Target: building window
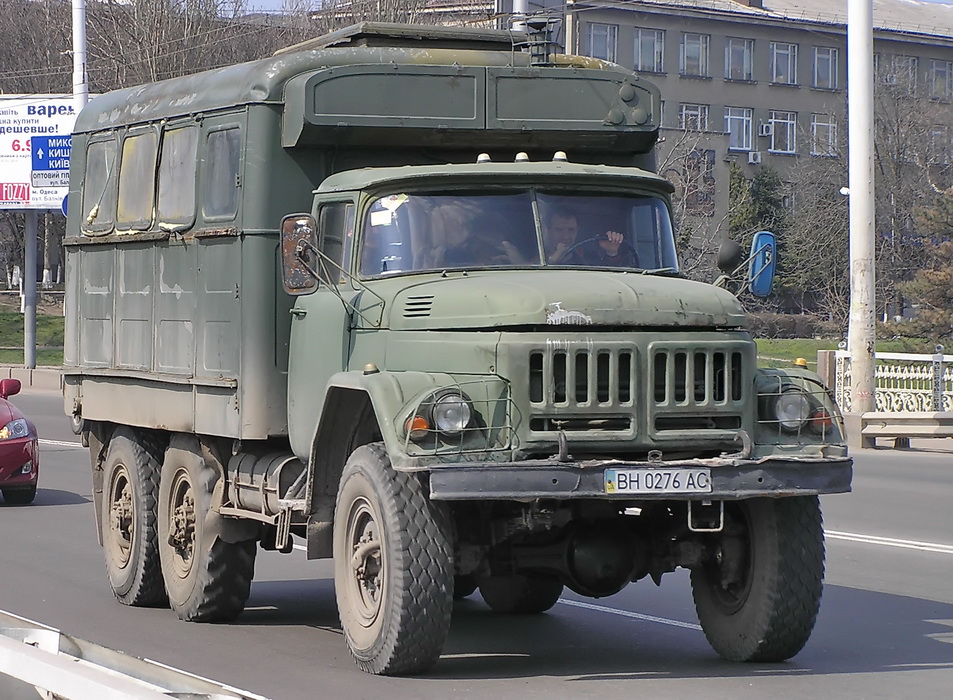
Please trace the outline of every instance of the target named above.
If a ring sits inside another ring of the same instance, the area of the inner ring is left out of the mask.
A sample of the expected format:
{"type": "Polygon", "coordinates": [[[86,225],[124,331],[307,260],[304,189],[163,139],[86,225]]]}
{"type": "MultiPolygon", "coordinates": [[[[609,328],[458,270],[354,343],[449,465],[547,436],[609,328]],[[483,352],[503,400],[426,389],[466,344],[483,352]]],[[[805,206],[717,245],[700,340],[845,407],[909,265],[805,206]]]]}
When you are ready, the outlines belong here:
{"type": "Polygon", "coordinates": [[[591,23],[589,26],[589,56],[613,62],[616,62],[617,52],[617,44],[618,26],[609,24],[591,23]]]}
{"type": "Polygon", "coordinates": [[[635,70],[646,72],[660,73],[664,72],[664,30],[640,29],[636,28],[634,42],[635,70]]]}
{"type": "Polygon", "coordinates": [[[684,166],[684,192],[686,211],[699,216],[713,216],[715,211],[715,180],[714,173],[715,151],[708,149],[694,149],[685,157],[684,166]]]}
{"type": "Polygon", "coordinates": [[[945,100],[949,100],[953,95],[953,63],[946,61],[931,60],[930,65],[930,93],[931,97],[945,100]]]}
{"type": "Polygon", "coordinates": [[[695,33],[683,33],[681,37],[680,52],[680,74],[686,76],[709,77],[709,59],[710,35],[695,33]]]}
{"type": "Polygon", "coordinates": [[[729,149],[736,150],[751,150],[752,138],[753,110],[749,108],[731,107],[725,107],[725,130],[729,137],[729,149]]]}
{"type": "Polygon", "coordinates": [[[754,40],[728,37],[725,46],[725,78],[730,80],[753,81],[753,58],[754,40]]]}
{"type": "Polygon", "coordinates": [[[771,111],[769,121],[773,127],[772,130],[770,151],[777,153],[796,153],[796,113],[787,111],[771,111]]]}
{"type": "Polygon", "coordinates": [[[838,77],[838,49],[830,47],[814,47],[814,54],[813,87],[821,89],[829,89],[833,90],[839,88],[838,77]]]}
{"type": "Polygon", "coordinates": [[[690,104],[684,103],[679,105],[679,128],[688,131],[707,131],[709,127],[709,105],[703,104],[690,104]]]}
{"type": "Polygon", "coordinates": [[[937,164],[944,165],[948,165],[951,161],[951,147],[950,130],[948,126],[944,125],[935,125],[931,128],[930,139],[932,155],[932,161],[937,164]]]}
{"type": "Polygon", "coordinates": [[[880,60],[875,62],[875,73],[879,78],[881,83],[887,86],[909,94],[913,94],[917,86],[918,58],[913,56],[893,55],[887,60],[880,60]]]}
{"type": "Polygon", "coordinates": [[[811,129],[811,151],[812,155],[833,156],[837,155],[837,133],[835,120],[831,114],[812,114],[811,129]]]}
{"type": "Polygon", "coordinates": [[[776,42],[771,42],[770,49],[771,82],[779,84],[796,85],[797,81],[796,67],[797,63],[797,44],[776,42]]]}

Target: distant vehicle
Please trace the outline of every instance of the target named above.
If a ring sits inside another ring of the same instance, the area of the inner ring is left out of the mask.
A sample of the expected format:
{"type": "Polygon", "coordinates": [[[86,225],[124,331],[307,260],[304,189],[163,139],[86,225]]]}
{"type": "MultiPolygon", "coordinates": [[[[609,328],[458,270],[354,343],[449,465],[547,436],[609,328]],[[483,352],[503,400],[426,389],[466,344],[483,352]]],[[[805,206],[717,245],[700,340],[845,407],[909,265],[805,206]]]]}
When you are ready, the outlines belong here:
{"type": "Polygon", "coordinates": [[[7,378],[0,381],[0,443],[0,489],[6,504],[24,505],[32,503],[36,495],[39,464],[39,456],[37,444],[37,432],[34,424],[24,416],[18,408],[6,399],[20,392],[22,383],[17,379],[7,378]]]}

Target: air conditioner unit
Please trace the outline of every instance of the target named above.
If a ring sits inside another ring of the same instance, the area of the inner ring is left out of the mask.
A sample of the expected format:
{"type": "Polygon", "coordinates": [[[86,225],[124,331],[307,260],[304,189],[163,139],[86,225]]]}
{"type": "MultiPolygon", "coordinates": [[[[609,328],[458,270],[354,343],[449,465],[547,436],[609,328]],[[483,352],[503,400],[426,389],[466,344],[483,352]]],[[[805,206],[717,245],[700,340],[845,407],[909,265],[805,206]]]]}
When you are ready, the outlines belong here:
{"type": "Polygon", "coordinates": [[[764,123],[759,125],[759,136],[764,137],[769,137],[773,135],[773,123],[764,123]]]}
{"type": "Polygon", "coordinates": [[[751,164],[760,165],[762,161],[762,153],[758,151],[752,151],[748,153],[748,163],[751,164]]]}

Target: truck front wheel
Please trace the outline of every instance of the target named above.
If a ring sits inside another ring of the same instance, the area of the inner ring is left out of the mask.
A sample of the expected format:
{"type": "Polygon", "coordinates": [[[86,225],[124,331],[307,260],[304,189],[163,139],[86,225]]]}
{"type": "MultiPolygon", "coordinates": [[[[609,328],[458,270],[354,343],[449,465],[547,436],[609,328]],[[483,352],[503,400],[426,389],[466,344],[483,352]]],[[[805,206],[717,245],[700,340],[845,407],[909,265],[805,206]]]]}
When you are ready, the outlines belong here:
{"type": "Polygon", "coordinates": [[[214,530],[214,518],[220,517],[211,512],[211,501],[218,474],[204,459],[195,436],[175,435],[166,451],[161,473],[159,493],[159,511],[160,555],[163,577],[171,606],[180,619],[198,622],[216,622],[232,620],[240,614],[249,595],[254,571],[256,544],[255,540],[230,543],[222,540],[214,530]]]}
{"type": "Polygon", "coordinates": [[[737,661],[779,662],[795,656],[806,643],[814,626],[821,598],[824,567],[824,543],[820,508],[816,495],[775,499],[754,499],[726,505],[725,531],[714,542],[709,561],[691,571],[691,582],[696,609],[703,631],[714,650],[725,659],[737,661]]]}
{"type": "Polygon", "coordinates": [[[161,573],[158,549],[156,499],[159,470],[158,460],[145,448],[134,431],[121,427],[112,435],[103,469],[103,503],[100,512],[104,554],[108,580],[116,598],[127,606],[164,606],[167,601],[161,573]]]}
{"type": "Polygon", "coordinates": [[[437,661],[449,630],[453,590],[453,562],[450,520],[444,508],[429,500],[416,475],[394,471],[381,444],[361,446],[351,454],[342,474],[335,509],[333,539],[336,596],[343,630],[352,657],[363,671],[376,674],[407,674],[425,671],[437,661]]]}

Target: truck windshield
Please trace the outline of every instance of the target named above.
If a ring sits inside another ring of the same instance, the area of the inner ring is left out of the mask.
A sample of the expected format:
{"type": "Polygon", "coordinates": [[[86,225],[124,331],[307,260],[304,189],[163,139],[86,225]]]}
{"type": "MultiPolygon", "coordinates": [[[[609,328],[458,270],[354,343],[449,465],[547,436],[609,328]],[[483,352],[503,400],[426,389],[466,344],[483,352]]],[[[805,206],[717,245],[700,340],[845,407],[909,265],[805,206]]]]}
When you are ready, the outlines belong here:
{"type": "Polygon", "coordinates": [[[370,206],[363,225],[359,270],[364,278],[398,273],[466,268],[535,267],[551,266],[661,271],[677,271],[674,238],[668,208],[661,198],[648,195],[610,195],[580,192],[570,194],[531,190],[484,193],[464,192],[398,193],[379,198],[370,206]]]}

